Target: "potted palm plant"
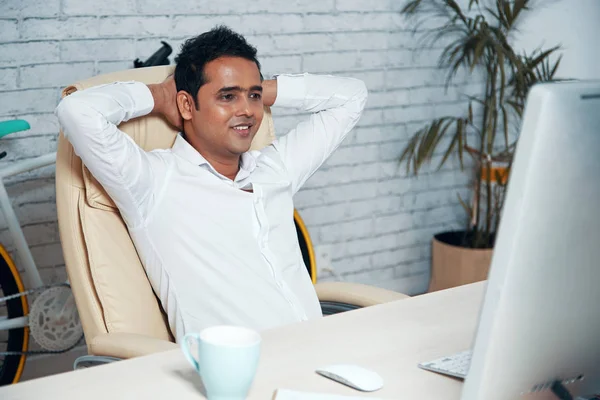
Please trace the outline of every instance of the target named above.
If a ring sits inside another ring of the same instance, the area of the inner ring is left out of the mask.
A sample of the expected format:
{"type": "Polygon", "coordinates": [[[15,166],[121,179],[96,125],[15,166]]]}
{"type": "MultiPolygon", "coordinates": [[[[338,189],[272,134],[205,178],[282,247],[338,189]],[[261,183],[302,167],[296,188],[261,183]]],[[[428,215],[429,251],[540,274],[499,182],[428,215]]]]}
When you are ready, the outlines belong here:
{"type": "Polygon", "coordinates": [[[442,232],[434,236],[432,243],[432,261],[429,291],[441,289],[486,279],[493,249],[495,233],[499,223],[513,153],[518,139],[517,132],[528,92],[534,84],[553,80],[561,59],[555,54],[559,46],[522,53],[513,47],[514,35],[519,21],[531,6],[531,0],[463,0],[464,6],[453,0],[410,0],[400,12],[414,21],[415,31],[421,33],[424,46],[442,41],[446,43],[439,58],[439,66],[447,71],[446,88],[452,83],[458,71],[462,69],[484,79],[482,95],[466,97],[464,114],[443,116],[428,122],[412,135],[400,158],[400,163],[405,164],[407,172],[417,174],[422,166],[439,158],[439,169],[452,157],[458,158],[462,170],[471,174],[472,188],[470,200],[457,197],[467,213],[466,223],[463,230],[442,232]],[[419,29],[426,20],[429,27],[433,21],[441,22],[432,29],[419,29]]]}

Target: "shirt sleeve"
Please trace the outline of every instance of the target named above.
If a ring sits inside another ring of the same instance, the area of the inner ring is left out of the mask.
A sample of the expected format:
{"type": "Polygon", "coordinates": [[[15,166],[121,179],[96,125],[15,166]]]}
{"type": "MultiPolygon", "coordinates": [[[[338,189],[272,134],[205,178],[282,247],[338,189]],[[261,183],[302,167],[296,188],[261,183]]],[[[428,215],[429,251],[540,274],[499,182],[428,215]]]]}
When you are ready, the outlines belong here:
{"type": "Polygon", "coordinates": [[[274,146],[278,151],[289,173],[292,184],[292,193],[296,193],[306,181],[327,159],[339,146],[358,121],[364,108],[368,94],[365,84],[361,81],[353,78],[338,77],[327,75],[319,75],[304,74],[300,75],[277,75],[277,96],[274,106],[294,108],[312,113],[308,119],[300,123],[288,133],[274,142],[274,146]]]}
{"type": "Polygon", "coordinates": [[[142,223],[148,211],[155,174],[153,168],[157,163],[151,161],[152,155],[142,149],[126,134],[117,128],[120,123],[150,113],[154,106],[152,94],[145,84],[138,82],[118,82],[110,84],[97,86],[76,92],[62,99],[55,111],[65,136],[73,146],[75,152],[92,174],[104,188],[117,206],[126,222],[132,228],[142,223]]]}

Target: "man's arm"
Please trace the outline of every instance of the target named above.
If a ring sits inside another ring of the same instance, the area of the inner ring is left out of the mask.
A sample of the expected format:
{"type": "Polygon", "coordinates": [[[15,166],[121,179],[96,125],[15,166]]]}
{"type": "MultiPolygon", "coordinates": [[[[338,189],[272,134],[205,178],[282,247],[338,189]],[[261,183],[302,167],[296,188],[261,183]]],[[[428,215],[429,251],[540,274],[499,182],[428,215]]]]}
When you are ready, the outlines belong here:
{"type": "Polygon", "coordinates": [[[275,141],[274,145],[281,155],[290,175],[293,193],[297,192],[306,181],[326,160],[339,146],[346,136],[359,120],[367,99],[368,92],[363,82],[357,79],[320,75],[302,74],[304,75],[281,75],[277,77],[276,96],[274,106],[290,107],[304,110],[312,113],[308,120],[301,122],[285,136],[275,141]]]}
{"type": "Polygon", "coordinates": [[[147,85],[153,97],[154,107],[152,111],[152,114],[163,116],[171,125],[181,131],[183,131],[183,122],[181,114],[179,112],[176,101],[177,92],[175,80],[173,75],[169,75],[167,79],[163,82],[158,84],[151,84],[147,85]]]}
{"type": "Polygon", "coordinates": [[[266,80],[262,82],[263,92],[262,96],[263,98],[263,104],[270,107],[275,103],[277,95],[277,90],[278,88],[276,79],[272,79],[270,80],[266,80]]]}
{"type": "Polygon", "coordinates": [[[167,81],[164,85],[146,85],[139,82],[119,82],[95,87],[73,93],[62,100],[56,109],[56,114],[65,136],[72,144],[75,152],[117,205],[129,226],[134,227],[142,223],[152,202],[152,189],[154,180],[158,178],[164,168],[159,168],[162,161],[158,156],[144,151],[127,135],[117,128],[120,123],[152,112],[163,113],[169,108],[167,81]]]}

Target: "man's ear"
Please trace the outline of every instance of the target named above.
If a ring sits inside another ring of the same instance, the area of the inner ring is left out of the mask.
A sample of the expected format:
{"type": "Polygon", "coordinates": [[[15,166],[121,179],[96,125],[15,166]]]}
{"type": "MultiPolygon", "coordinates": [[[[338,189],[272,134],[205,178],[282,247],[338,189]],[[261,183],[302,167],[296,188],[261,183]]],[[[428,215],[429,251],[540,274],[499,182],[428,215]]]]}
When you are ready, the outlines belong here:
{"type": "Polygon", "coordinates": [[[192,119],[192,113],[195,108],[195,104],[193,99],[190,94],[182,90],[178,92],[176,96],[177,106],[180,114],[184,120],[188,121],[192,119]]]}

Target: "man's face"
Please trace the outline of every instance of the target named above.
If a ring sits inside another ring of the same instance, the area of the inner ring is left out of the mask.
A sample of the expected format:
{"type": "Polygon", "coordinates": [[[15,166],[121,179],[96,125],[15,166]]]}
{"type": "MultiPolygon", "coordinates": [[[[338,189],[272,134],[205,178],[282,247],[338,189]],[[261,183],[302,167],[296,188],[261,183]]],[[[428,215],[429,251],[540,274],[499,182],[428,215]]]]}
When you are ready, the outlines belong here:
{"type": "Polygon", "coordinates": [[[204,157],[220,160],[233,159],[249,150],[252,141],[262,121],[264,112],[263,108],[261,76],[257,65],[252,61],[238,57],[221,57],[206,64],[204,69],[205,83],[197,92],[198,110],[192,107],[191,114],[190,127],[186,128],[186,135],[193,146],[198,148],[204,157]]]}

